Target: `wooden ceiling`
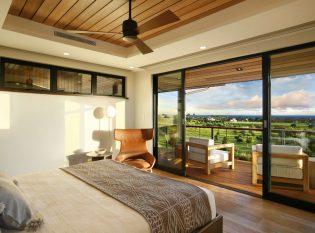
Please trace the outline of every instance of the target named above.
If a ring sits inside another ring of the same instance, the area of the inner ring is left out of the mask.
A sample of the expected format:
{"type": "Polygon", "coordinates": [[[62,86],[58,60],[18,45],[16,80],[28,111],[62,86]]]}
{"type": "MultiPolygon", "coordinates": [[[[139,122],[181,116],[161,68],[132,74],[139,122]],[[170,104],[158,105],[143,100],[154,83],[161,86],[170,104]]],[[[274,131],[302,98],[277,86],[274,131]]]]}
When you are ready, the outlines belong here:
{"type": "MultiPolygon", "coordinates": [[[[72,30],[85,30],[111,32],[121,32],[121,28],[122,22],[128,18],[128,2],[125,0],[13,0],[10,8],[9,13],[13,15],[18,16],[61,29],[72,30]]],[[[132,2],[132,18],[137,21],[139,26],[156,16],[168,10],[173,11],[180,19],[180,21],[140,34],[138,37],[144,40],[154,37],[168,31],[232,6],[245,0],[136,0],[132,2]]],[[[128,43],[122,40],[122,35],[102,35],[84,34],[87,36],[104,41],[123,46],[128,47],[128,43]]]]}
{"type": "Polygon", "coordinates": [[[313,48],[308,48],[306,49],[289,52],[271,56],[271,77],[274,78],[285,77],[304,74],[314,74],[315,72],[315,48],[311,47],[313,48]]]}
{"type": "MultiPolygon", "coordinates": [[[[262,78],[262,60],[260,56],[255,58],[246,59],[239,61],[235,61],[217,65],[211,65],[200,68],[188,70],[185,72],[186,84],[186,89],[205,88],[224,85],[230,83],[244,82],[248,81],[261,80],[262,78]]],[[[163,75],[159,80],[158,84],[160,92],[174,91],[180,89],[180,73],[172,73],[174,74],[163,75]]]]}

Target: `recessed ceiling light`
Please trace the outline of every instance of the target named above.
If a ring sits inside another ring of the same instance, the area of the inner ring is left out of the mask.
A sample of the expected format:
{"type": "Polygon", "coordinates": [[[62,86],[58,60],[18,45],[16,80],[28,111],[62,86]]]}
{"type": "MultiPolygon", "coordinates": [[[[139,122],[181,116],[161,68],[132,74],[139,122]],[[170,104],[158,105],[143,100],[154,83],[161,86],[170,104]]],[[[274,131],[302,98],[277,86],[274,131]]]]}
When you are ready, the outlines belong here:
{"type": "Polygon", "coordinates": [[[62,53],[66,56],[69,56],[71,54],[67,52],[62,53]]]}
{"type": "Polygon", "coordinates": [[[243,71],[243,68],[241,67],[237,67],[236,70],[239,71],[243,71]]]}
{"type": "Polygon", "coordinates": [[[134,69],[134,66],[129,66],[130,69],[134,69]]]}
{"type": "Polygon", "coordinates": [[[200,46],[200,48],[201,50],[205,50],[207,47],[204,45],[200,46]]]}

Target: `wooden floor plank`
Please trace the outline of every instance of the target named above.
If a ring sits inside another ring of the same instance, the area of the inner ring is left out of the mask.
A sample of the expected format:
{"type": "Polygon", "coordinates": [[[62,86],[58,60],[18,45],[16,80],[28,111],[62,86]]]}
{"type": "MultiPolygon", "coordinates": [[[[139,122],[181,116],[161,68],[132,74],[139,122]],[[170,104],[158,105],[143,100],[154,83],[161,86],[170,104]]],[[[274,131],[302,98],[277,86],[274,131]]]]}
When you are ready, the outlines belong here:
{"type": "Polygon", "coordinates": [[[185,182],[194,184],[211,190],[214,194],[216,200],[217,212],[223,215],[224,233],[269,233],[273,232],[278,233],[315,233],[315,214],[305,211],[259,198],[222,188],[195,180],[154,169],[153,173],[157,174],[185,182]]]}
{"type": "Polygon", "coordinates": [[[226,186],[251,193],[262,196],[262,185],[251,185],[251,163],[246,161],[235,160],[235,168],[234,170],[223,168],[217,168],[212,170],[210,175],[207,175],[204,171],[204,165],[195,161],[190,161],[186,170],[188,175],[195,178],[207,181],[212,182],[226,186]]]}

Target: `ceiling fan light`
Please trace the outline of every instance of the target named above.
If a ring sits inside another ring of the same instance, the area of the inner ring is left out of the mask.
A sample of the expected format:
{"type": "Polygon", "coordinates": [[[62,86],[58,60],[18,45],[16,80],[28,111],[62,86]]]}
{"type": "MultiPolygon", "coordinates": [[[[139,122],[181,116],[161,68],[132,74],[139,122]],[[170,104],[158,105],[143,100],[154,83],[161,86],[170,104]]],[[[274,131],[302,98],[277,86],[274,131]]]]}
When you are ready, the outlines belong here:
{"type": "Polygon", "coordinates": [[[137,39],[137,36],[125,36],[124,35],[123,40],[130,43],[134,43],[137,39]]]}

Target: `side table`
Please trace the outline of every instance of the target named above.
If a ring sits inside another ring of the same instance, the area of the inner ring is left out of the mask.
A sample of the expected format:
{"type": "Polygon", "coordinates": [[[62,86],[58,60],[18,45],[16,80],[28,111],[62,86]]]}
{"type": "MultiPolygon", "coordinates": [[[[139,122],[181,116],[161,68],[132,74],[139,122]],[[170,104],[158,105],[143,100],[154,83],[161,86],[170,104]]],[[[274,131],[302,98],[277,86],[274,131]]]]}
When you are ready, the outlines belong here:
{"type": "Polygon", "coordinates": [[[87,158],[88,156],[88,161],[96,161],[106,159],[112,159],[112,153],[98,154],[94,151],[92,151],[87,153],[86,154],[87,158]]]}

